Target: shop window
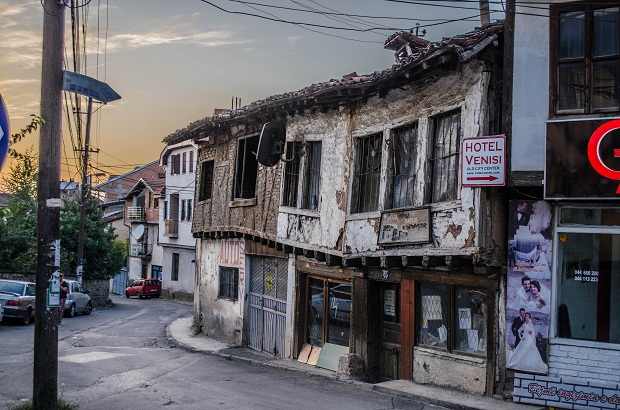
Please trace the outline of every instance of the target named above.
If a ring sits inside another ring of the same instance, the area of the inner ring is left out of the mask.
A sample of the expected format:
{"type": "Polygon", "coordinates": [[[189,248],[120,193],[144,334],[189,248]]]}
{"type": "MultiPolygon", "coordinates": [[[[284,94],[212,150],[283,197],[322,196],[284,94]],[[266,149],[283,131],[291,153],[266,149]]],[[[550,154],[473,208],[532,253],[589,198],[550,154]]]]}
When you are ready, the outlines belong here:
{"type": "Polygon", "coordinates": [[[317,278],[308,278],[307,321],[307,335],[306,339],[307,343],[317,346],[321,346],[325,343],[330,343],[343,346],[349,346],[350,325],[351,313],[351,284],[335,282],[317,278]]]}
{"type": "Polygon", "coordinates": [[[382,133],[354,139],[355,162],[353,172],[353,181],[351,207],[351,214],[378,211],[382,152],[382,133]]]}
{"type": "Polygon", "coordinates": [[[246,138],[242,138],[238,140],[233,193],[233,199],[250,199],[255,197],[258,168],[258,162],[254,153],[258,150],[259,135],[246,138]]]}
{"type": "Polygon", "coordinates": [[[219,285],[218,298],[222,298],[234,300],[238,300],[238,288],[239,272],[237,268],[225,267],[219,267],[219,285]]]}
{"type": "Polygon", "coordinates": [[[461,115],[460,110],[455,110],[433,118],[433,142],[431,164],[432,175],[431,194],[431,200],[433,203],[438,202],[454,200],[458,199],[459,152],[459,148],[461,128],[461,115]]]}
{"type": "Polygon", "coordinates": [[[459,352],[482,356],[486,356],[487,333],[487,313],[486,294],[478,289],[453,285],[420,283],[416,309],[417,338],[417,345],[444,350],[450,352],[459,352]]]}
{"type": "Polygon", "coordinates": [[[393,162],[392,167],[391,202],[387,207],[389,209],[405,207],[409,207],[414,205],[414,189],[416,181],[416,168],[417,150],[416,148],[418,128],[417,123],[397,129],[392,132],[392,156],[393,162]]]}
{"type": "MultiPolygon", "coordinates": [[[[618,308],[620,304],[620,232],[616,234],[597,232],[593,227],[592,232],[561,232],[559,243],[558,271],[557,325],[557,333],[559,337],[620,344],[620,316],[618,308]]],[[[620,221],[615,214],[616,223],[620,221]]]]}
{"type": "Polygon", "coordinates": [[[211,199],[212,195],[213,180],[214,172],[214,161],[206,161],[201,164],[200,181],[199,192],[199,196],[198,200],[201,201],[211,199]]]}
{"type": "Polygon", "coordinates": [[[319,193],[321,154],[322,143],[319,141],[308,141],[303,144],[298,142],[287,142],[287,157],[291,159],[285,163],[284,178],[284,183],[282,197],[282,206],[297,207],[302,209],[317,210],[319,206],[319,193]]]}
{"type": "Polygon", "coordinates": [[[606,8],[603,1],[596,4],[577,4],[553,6],[552,31],[552,71],[555,78],[554,91],[555,111],[559,113],[588,113],[604,111],[618,111],[620,98],[619,88],[620,76],[620,7],[611,3],[606,8]]]}

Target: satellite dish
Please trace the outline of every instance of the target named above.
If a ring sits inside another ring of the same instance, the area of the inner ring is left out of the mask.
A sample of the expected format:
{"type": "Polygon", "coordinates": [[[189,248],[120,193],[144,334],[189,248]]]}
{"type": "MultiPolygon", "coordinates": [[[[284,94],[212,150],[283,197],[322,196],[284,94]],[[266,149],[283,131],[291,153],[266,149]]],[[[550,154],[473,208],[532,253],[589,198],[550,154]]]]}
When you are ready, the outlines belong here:
{"type": "Polygon", "coordinates": [[[134,230],[134,236],[136,240],[137,240],[141,239],[144,234],[145,228],[143,224],[139,224],[134,230]]]}
{"type": "Polygon", "coordinates": [[[269,122],[263,125],[256,154],[257,161],[261,164],[270,167],[276,165],[284,152],[285,138],[285,128],[283,124],[279,122],[269,122]]]}

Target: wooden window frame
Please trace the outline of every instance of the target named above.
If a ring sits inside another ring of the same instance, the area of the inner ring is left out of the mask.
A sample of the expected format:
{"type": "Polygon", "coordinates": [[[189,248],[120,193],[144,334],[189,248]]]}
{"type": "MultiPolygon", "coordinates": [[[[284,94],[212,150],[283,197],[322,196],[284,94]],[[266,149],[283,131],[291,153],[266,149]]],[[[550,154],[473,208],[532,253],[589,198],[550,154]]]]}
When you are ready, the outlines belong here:
{"type": "MultiPolygon", "coordinates": [[[[611,0],[599,0],[590,4],[577,3],[554,4],[550,6],[550,61],[549,74],[550,78],[549,87],[550,102],[549,107],[549,114],[552,118],[555,115],[608,113],[620,113],[620,106],[596,108],[592,108],[592,71],[593,63],[600,61],[618,61],[618,67],[616,73],[616,98],[620,100],[620,52],[614,56],[594,57],[593,52],[592,36],[593,32],[593,11],[602,9],[618,7],[617,1],[611,0]],[[568,12],[584,12],[585,31],[584,46],[584,57],[561,60],[559,55],[560,39],[560,14],[568,12]],[[560,97],[559,68],[561,63],[572,63],[582,62],[585,66],[584,93],[584,108],[576,108],[560,109],[560,97]]],[[[617,34],[620,42],[620,28],[617,34]]]]}
{"type": "Polygon", "coordinates": [[[432,134],[429,158],[429,171],[430,179],[427,184],[429,188],[427,203],[436,203],[457,200],[459,197],[459,166],[460,144],[462,137],[461,108],[442,113],[431,118],[432,126],[432,134]],[[450,127],[444,127],[442,121],[450,119],[450,127]],[[456,135],[452,132],[454,129],[453,122],[456,116],[456,135]],[[440,169],[440,163],[447,165],[440,169]],[[448,144],[445,143],[449,137],[448,144]]]}
{"type": "Polygon", "coordinates": [[[258,178],[258,162],[254,153],[258,150],[259,135],[253,135],[237,139],[236,151],[235,170],[232,191],[232,200],[245,199],[251,199],[256,198],[256,185],[258,178]]]}
{"type": "Polygon", "coordinates": [[[238,300],[239,296],[238,281],[239,283],[239,269],[237,268],[223,266],[219,266],[219,275],[218,283],[219,281],[218,292],[218,299],[227,299],[235,301],[238,300]]]}
{"type": "Polygon", "coordinates": [[[353,165],[350,214],[354,214],[379,211],[382,162],[383,146],[383,132],[373,134],[353,139],[355,156],[353,165]],[[378,165],[376,162],[378,158],[378,165]]]}
{"type": "Polygon", "coordinates": [[[211,199],[213,194],[214,172],[214,160],[206,161],[201,163],[200,180],[199,190],[198,195],[198,201],[202,201],[211,199]]]}

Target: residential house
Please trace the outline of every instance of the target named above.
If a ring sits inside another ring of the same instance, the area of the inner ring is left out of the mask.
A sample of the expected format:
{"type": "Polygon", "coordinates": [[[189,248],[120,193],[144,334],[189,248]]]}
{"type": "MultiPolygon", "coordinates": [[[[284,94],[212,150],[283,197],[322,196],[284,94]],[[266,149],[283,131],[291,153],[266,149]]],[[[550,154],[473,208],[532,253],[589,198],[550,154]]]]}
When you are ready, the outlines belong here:
{"type": "Polygon", "coordinates": [[[159,204],[161,195],[165,186],[164,175],[161,173],[152,179],[142,178],[136,183],[125,197],[125,224],[129,226],[130,237],[129,246],[128,279],[144,278],[162,278],[163,256],[163,248],[158,244],[159,234],[160,209],[159,204]]]}
{"type": "Polygon", "coordinates": [[[195,286],[195,278],[196,240],[192,234],[191,229],[195,195],[195,183],[197,156],[198,151],[197,146],[188,140],[175,145],[166,146],[160,157],[160,163],[166,174],[165,188],[162,192],[163,210],[160,203],[159,243],[163,249],[162,284],[162,291],[164,295],[193,299],[195,286]]]}
{"type": "Polygon", "coordinates": [[[562,408],[618,408],[620,392],[620,243],[620,165],[617,144],[620,138],[620,7],[617,1],[555,1],[542,3],[528,0],[507,3],[507,44],[512,44],[507,61],[507,71],[512,73],[512,82],[507,83],[509,115],[506,130],[510,137],[511,167],[508,192],[514,215],[521,210],[528,220],[527,226],[509,229],[507,240],[511,250],[508,261],[506,317],[506,361],[509,385],[517,401],[562,408]],[[522,307],[531,317],[533,343],[510,328],[522,307]],[[524,341],[530,345],[535,362],[523,359],[524,341]],[[529,292],[522,291],[529,283],[529,292]]]}
{"type": "Polygon", "coordinates": [[[367,380],[410,379],[490,395],[496,390],[496,375],[501,368],[497,354],[504,318],[496,313],[502,302],[500,284],[505,262],[504,200],[499,187],[466,186],[460,178],[460,144],[501,133],[503,24],[490,24],[467,34],[432,43],[401,32],[389,38],[385,47],[396,52],[397,65],[370,75],[351,75],[252,103],[224,117],[205,118],[165,138],[169,146],[190,140],[198,145],[198,175],[192,231],[197,240],[197,286],[195,307],[207,336],[335,370],[340,357],[363,361],[367,380]],[[258,162],[256,154],[271,145],[276,153],[258,162]],[[282,162],[277,147],[284,147],[282,162]]]}

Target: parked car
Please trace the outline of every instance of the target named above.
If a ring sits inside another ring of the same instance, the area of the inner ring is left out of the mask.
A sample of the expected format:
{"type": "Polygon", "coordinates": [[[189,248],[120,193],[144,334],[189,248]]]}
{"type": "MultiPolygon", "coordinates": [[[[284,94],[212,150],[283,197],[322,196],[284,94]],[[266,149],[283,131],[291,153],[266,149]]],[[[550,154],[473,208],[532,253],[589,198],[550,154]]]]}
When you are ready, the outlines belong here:
{"type": "Polygon", "coordinates": [[[3,314],[4,310],[2,306],[0,304],[0,320],[1,322],[3,318],[3,314]]]}
{"type": "MultiPolygon", "coordinates": [[[[328,310],[330,318],[345,321],[349,321],[351,312],[351,284],[339,284],[329,290],[328,310]]],[[[312,296],[311,300],[312,314],[316,317],[322,317],[323,313],[324,299],[324,293],[320,293],[312,296]]]]}
{"type": "Polygon", "coordinates": [[[137,296],[139,300],[143,297],[160,297],[162,287],[160,279],[136,279],[130,286],[126,288],[126,297],[137,296]]]}
{"type": "Polygon", "coordinates": [[[92,311],[92,302],[88,290],[84,290],[82,286],[77,281],[67,280],[69,287],[69,291],[65,305],[65,317],[74,317],[76,313],[81,313],[88,316],[92,311]]]}
{"type": "Polygon", "coordinates": [[[35,305],[35,282],[8,280],[0,279],[0,303],[4,310],[3,314],[4,318],[10,318],[19,320],[24,325],[29,324],[34,317],[35,305]]]}

